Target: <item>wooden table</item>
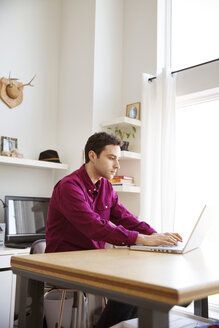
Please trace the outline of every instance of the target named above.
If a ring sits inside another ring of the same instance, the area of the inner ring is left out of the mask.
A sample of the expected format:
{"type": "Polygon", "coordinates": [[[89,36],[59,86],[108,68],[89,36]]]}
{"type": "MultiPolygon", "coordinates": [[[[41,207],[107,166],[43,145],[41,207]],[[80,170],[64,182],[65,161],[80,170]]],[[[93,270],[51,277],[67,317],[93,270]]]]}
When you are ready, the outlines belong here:
{"type": "MultiPolygon", "coordinates": [[[[180,305],[194,300],[198,300],[219,292],[219,276],[218,249],[214,253],[204,249],[198,249],[183,255],[154,253],[138,251],[131,251],[127,249],[108,249],[104,250],[94,250],[20,256],[12,257],[11,264],[13,272],[21,276],[23,292],[20,301],[20,315],[25,313],[25,292],[27,288],[28,278],[32,288],[32,328],[42,327],[43,307],[43,283],[46,282],[66,288],[74,288],[85,292],[102,295],[117,300],[138,306],[139,327],[149,327],[153,328],[168,327],[168,311],[175,305],[180,305]]],[[[19,320],[20,327],[25,328],[25,317],[19,320]]]]}

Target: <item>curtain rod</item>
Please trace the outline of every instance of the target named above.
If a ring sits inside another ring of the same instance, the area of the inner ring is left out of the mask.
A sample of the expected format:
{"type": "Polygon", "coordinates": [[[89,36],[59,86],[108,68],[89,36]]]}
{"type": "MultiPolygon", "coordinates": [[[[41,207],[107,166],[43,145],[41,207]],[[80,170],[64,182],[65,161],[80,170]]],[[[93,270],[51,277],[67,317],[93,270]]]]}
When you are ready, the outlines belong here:
{"type": "MultiPolygon", "coordinates": [[[[219,61],[219,58],[206,62],[202,63],[192,66],[178,70],[171,72],[171,74],[179,73],[180,72],[194,68],[205,65],[211,63],[218,61],[219,61]]],[[[156,79],[156,75],[155,77],[149,78],[148,81],[152,81],[152,80],[156,79]]]]}

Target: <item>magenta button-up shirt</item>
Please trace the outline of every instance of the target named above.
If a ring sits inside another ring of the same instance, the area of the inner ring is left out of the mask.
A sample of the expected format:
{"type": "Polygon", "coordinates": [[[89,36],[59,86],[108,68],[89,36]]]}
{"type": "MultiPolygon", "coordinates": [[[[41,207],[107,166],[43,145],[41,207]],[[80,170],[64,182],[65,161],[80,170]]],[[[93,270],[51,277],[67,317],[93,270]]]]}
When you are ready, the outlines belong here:
{"type": "Polygon", "coordinates": [[[146,223],[140,221],[126,209],[123,205],[119,203],[118,197],[111,184],[107,179],[101,178],[94,186],[85,169],[85,164],[80,169],[65,177],[55,185],[50,203],[47,220],[46,235],[46,244],[47,242],[46,252],[53,252],[77,250],[99,249],[105,248],[105,242],[115,245],[131,245],[135,243],[138,233],[150,234],[156,231],[146,223]]]}

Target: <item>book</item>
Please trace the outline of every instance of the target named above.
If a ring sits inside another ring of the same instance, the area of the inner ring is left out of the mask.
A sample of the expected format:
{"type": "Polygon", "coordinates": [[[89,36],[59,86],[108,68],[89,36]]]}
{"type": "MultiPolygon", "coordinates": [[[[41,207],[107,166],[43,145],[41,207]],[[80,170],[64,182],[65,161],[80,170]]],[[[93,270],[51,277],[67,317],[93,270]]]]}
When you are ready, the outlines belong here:
{"type": "Polygon", "coordinates": [[[129,180],[133,180],[134,178],[130,176],[120,175],[122,176],[114,176],[113,180],[114,179],[122,179],[129,180]]]}
{"type": "Polygon", "coordinates": [[[134,181],[128,180],[119,179],[113,180],[112,178],[112,181],[109,181],[113,184],[117,183],[124,184],[128,184],[129,185],[134,183],[134,181]]]}
{"type": "Polygon", "coordinates": [[[109,180],[112,184],[116,184],[114,183],[119,184],[117,183],[122,184],[132,184],[134,183],[134,179],[132,178],[131,180],[127,179],[117,178],[113,177],[115,178],[109,180]]]}
{"type": "Polygon", "coordinates": [[[112,183],[113,186],[135,186],[135,184],[133,183],[126,183],[128,184],[124,183],[112,183]]]}

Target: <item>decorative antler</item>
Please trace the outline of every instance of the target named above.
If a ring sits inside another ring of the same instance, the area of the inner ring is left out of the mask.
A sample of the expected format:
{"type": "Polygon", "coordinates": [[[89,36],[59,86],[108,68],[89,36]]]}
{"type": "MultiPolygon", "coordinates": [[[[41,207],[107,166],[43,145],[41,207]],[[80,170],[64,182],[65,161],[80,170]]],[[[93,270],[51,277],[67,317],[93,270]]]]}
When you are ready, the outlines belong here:
{"type": "Polygon", "coordinates": [[[11,78],[11,73],[9,73],[8,84],[6,86],[6,92],[8,96],[12,99],[16,99],[19,95],[20,91],[18,87],[17,86],[18,82],[16,82],[17,78],[11,78]],[[15,83],[12,82],[15,81],[15,83]]]}
{"type": "Polygon", "coordinates": [[[8,77],[10,87],[12,87],[13,83],[12,81],[14,80],[18,80],[18,78],[11,78],[10,74],[11,76],[11,71],[9,74],[9,79],[8,77]]]}
{"type": "Polygon", "coordinates": [[[21,88],[20,86],[19,89],[25,87],[23,86],[28,86],[28,85],[32,87],[34,86],[30,83],[34,80],[35,76],[36,78],[36,73],[31,80],[27,83],[26,84],[22,84],[21,88]]]}
{"type": "Polygon", "coordinates": [[[11,108],[17,106],[22,103],[23,97],[23,87],[26,86],[34,86],[31,84],[34,79],[36,75],[34,75],[32,79],[27,83],[25,84],[21,84],[23,83],[16,81],[19,79],[15,78],[11,78],[11,73],[9,73],[9,77],[7,78],[1,78],[0,82],[0,98],[11,108]]]}

